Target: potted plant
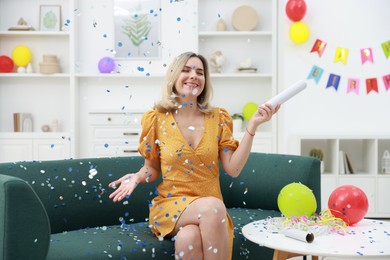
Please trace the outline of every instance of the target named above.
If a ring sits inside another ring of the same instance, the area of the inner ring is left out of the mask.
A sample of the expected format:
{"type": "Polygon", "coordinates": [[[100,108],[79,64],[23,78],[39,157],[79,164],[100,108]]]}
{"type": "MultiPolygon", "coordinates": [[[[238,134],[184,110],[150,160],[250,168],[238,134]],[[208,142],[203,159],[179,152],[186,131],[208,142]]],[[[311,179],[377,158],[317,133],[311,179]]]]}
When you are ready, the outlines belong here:
{"type": "Polygon", "coordinates": [[[242,127],[244,119],[244,117],[242,113],[236,113],[232,115],[233,123],[233,131],[236,132],[240,132],[242,131],[242,127]]]}
{"type": "Polygon", "coordinates": [[[321,172],[321,174],[324,173],[324,165],[323,158],[324,160],[324,155],[323,151],[319,148],[312,148],[309,153],[309,156],[319,159],[321,162],[320,168],[321,172]]]}

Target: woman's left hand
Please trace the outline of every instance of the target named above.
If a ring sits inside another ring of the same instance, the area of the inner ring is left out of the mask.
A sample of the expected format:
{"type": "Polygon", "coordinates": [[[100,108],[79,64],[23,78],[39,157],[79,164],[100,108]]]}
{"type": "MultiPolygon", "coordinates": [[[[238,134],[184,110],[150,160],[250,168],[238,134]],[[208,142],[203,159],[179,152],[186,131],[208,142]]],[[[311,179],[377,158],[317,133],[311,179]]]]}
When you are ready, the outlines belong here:
{"type": "Polygon", "coordinates": [[[251,122],[252,121],[255,126],[256,127],[261,124],[270,120],[275,113],[277,113],[280,108],[280,105],[278,105],[274,108],[269,104],[264,104],[260,106],[259,106],[258,110],[254,113],[250,121],[251,122]]]}

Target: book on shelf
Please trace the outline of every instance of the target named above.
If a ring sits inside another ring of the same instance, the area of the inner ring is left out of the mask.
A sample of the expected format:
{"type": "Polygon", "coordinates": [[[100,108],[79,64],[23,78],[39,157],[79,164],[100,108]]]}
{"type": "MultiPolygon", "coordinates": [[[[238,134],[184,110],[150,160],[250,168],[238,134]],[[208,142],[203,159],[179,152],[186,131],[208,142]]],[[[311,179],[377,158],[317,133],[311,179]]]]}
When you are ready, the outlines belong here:
{"type": "Polygon", "coordinates": [[[355,172],[350,159],[348,155],[345,151],[341,150],[339,152],[339,173],[342,174],[351,174],[355,173],[355,172]]]}
{"type": "Polygon", "coordinates": [[[13,116],[14,128],[14,132],[32,132],[33,130],[33,119],[31,114],[29,113],[14,113],[13,116]]]}

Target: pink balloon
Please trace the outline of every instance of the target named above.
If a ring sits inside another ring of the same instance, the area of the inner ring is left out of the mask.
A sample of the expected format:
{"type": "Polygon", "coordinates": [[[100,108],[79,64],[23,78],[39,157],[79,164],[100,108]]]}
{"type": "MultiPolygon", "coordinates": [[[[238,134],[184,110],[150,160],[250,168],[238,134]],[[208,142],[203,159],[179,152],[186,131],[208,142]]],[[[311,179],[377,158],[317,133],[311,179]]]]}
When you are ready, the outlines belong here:
{"type": "Polygon", "coordinates": [[[289,18],[293,21],[296,22],[302,20],[302,19],[305,15],[306,11],[306,4],[304,0],[289,0],[286,5],[286,13],[289,18]]]}
{"type": "Polygon", "coordinates": [[[353,185],[342,185],[335,189],[331,194],[328,201],[328,207],[331,212],[335,217],[340,218],[348,225],[352,225],[357,223],[364,218],[368,210],[368,200],[366,195],[363,190],[353,185]]]}

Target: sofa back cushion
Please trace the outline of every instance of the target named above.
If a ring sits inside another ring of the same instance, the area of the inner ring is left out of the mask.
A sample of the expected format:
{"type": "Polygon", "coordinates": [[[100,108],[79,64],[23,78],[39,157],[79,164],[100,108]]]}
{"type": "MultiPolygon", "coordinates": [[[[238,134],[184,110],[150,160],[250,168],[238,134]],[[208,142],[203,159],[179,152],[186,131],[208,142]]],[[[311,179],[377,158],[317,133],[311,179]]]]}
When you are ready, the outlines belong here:
{"type": "Polygon", "coordinates": [[[317,206],[317,213],[321,207],[320,203],[321,199],[320,188],[320,161],[314,158],[294,155],[251,153],[247,162],[244,168],[239,176],[235,178],[226,175],[221,166],[221,187],[225,202],[228,207],[238,207],[255,209],[258,208],[270,210],[278,210],[277,199],[280,191],[285,185],[295,182],[299,182],[309,187],[313,192],[316,198],[317,206]]]}
{"type": "Polygon", "coordinates": [[[53,233],[90,227],[145,221],[149,215],[148,205],[155,195],[158,182],[138,186],[134,193],[130,198],[119,203],[114,203],[107,197],[113,190],[108,188],[108,184],[127,173],[135,172],[139,170],[144,161],[142,157],[122,157],[118,158],[101,158],[46,161],[42,162],[38,161],[29,162],[7,163],[0,164],[0,174],[14,176],[27,181],[37,194],[45,208],[49,218],[51,227],[53,233]],[[130,199],[135,195],[138,199],[130,199]]]}

